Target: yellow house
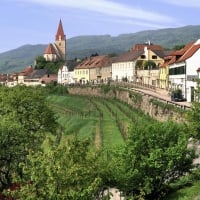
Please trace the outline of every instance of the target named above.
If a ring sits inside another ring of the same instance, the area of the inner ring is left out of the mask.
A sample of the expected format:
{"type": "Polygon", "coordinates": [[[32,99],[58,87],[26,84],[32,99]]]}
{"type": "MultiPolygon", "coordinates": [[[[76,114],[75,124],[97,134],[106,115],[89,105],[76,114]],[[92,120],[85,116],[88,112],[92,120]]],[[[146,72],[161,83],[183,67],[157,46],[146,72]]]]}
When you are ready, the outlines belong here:
{"type": "Polygon", "coordinates": [[[90,70],[88,65],[87,64],[87,60],[82,62],[79,65],[74,68],[74,78],[76,83],[79,83],[84,84],[88,82],[89,82],[90,78],[89,74],[89,70],[90,70]]]}
{"type": "Polygon", "coordinates": [[[169,69],[168,65],[164,65],[166,66],[161,66],[160,69],[160,88],[162,89],[166,89],[167,90],[169,86],[169,82],[168,78],[169,74],[169,69]]]}
{"type": "Polygon", "coordinates": [[[159,78],[160,80],[159,73],[160,73],[159,68],[164,62],[164,58],[165,52],[161,45],[155,45],[149,42],[149,43],[142,44],[138,44],[134,46],[131,50],[132,51],[136,51],[143,50],[143,53],[137,58],[136,67],[136,81],[148,85],[152,85],[156,87],[159,87],[159,78]]]}
{"type": "Polygon", "coordinates": [[[168,56],[164,58],[165,62],[160,66],[160,88],[162,89],[164,89],[168,90],[169,88],[169,66],[173,61],[174,63],[175,57],[171,55],[168,56]]]}
{"type": "Polygon", "coordinates": [[[79,83],[83,84],[91,82],[93,83],[102,82],[106,82],[109,80],[111,80],[111,74],[112,58],[109,58],[111,57],[104,55],[100,55],[102,56],[93,56],[85,60],[75,67],[74,72],[76,82],[79,83]]]}

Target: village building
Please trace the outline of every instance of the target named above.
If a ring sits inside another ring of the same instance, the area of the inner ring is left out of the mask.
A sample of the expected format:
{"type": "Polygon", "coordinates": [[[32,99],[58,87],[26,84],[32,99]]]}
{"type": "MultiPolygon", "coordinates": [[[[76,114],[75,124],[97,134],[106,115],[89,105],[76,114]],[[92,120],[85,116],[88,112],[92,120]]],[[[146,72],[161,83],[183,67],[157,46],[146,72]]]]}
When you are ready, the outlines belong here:
{"type": "Polygon", "coordinates": [[[65,36],[62,24],[62,22],[60,19],[57,31],[55,38],[55,42],[54,43],[50,43],[45,50],[44,55],[43,55],[47,62],[48,61],[65,61],[66,59],[66,36],[65,36]]]}
{"type": "Polygon", "coordinates": [[[93,56],[89,58],[86,59],[75,67],[74,72],[76,82],[79,83],[85,84],[86,83],[100,83],[107,82],[110,80],[111,80],[112,75],[111,70],[112,62],[113,58],[110,57],[105,55],[100,55],[102,56],[93,56]]]}
{"type": "Polygon", "coordinates": [[[70,84],[74,84],[75,82],[74,75],[74,71],[69,71],[67,66],[63,65],[65,66],[60,67],[58,71],[58,75],[57,80],[58,83],[64,85],[70,84]]]}
{"type": "Polygon", "coordinates": [[[9,75],[7,74],[0,74],[0,85],[6,85],[8,78],[9,75]]]}
{"type": "Polygon", "coordinates": [[[52,73],[50,70],[46,69],[37,69],[35,70],[34,70],[28,75],[24,78],[24,84],[27,86],[45,86],[47,84],[57,82],[57,74],[52,73]]]}
{"type": "Polygon", "coordinates": [[[171,91],[174,91],[178,89],[182,91],[182,93],[183,97],[188,101],[186,102],[191,102],[195,100],[195,89],[197,85],[196,82],[197,77],[198,79],[198,69],[200,65],[200,38],[196,41],[188,44],[182,49],[178,51],[176,51],[172,54],[174,61],[169,66],[169,82],[171,91]]]}
{"type": "Polygon", "coordinates": [[[112,65],[112,80],[117,81],[122,81],[124,80],[129,81],[133,81],[138,82],[144,84],[153,85],[158,87],[159,85],[159,67],[164,61],[164,57],[165,53],[163,48],[159,45],[155,45],[149,42],[148,43],[142,44],[137,44],[133,46],[130,50],[130,51],[124,53],[118,56],[112,65]],[[148,66],[146,65],[148,61],[151,61],[148,66]]]}
{"type": "Polygon", "coordinates": [[[25,69],[18,73],[18,84],[24,84],[24,80],[29,74],[33,72],[33,70],[34,70],[32,66],[27,66],[25,69]]]}
{"type": "Polygon", "coordinates": [[[131,51],[120,54],[122,55],[117,56],[113,63],[112,64],[112,80],[117,81],[136,81],[136,62],[139,57],[143,54],[143,50],[138,50],[140,51],[131,51]]]}

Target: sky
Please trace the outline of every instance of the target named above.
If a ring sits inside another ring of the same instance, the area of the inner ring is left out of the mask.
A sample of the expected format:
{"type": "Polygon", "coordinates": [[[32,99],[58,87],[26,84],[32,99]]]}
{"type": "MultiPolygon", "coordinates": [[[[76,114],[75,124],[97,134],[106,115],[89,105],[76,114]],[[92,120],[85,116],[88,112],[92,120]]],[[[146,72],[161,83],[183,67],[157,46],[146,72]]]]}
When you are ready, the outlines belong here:
{"type": "Polygon", "coordinates": [[[173,28],[191,25],[200,25],[200,0],[1,0],[0,7],[0,53],[14,49],[27,44],[46,44],[54,42],[59,20],[62,19],[63,28],[67,39],[78,36],[87,35],[105,35],[117,36],[121,34],[133,33],[145,30],[156,30],[166,28],[173,28]]]}

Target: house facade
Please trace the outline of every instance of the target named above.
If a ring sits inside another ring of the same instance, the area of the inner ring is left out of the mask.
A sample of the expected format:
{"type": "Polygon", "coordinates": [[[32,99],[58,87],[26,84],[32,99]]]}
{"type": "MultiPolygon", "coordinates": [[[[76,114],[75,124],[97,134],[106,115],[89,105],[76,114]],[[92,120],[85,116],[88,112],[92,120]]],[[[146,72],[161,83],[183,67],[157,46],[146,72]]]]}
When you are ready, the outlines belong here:
{"type": "Polygon", "coordinates": [[[18,84],[24,84],[24,80],[29,74],[33,72],[33,70],[34,70],[32,66],[29,66],[27,67],[22,71],[18,73],[18,84]]]}
{"type": "Polygon", "coordinates": [[[119,82],[124,80],[129,81],[135,81],[136,79],[136,62],[139,57],[143,54],[143,50],[138,50],[140,51],[132,51],[126,52],[116,57],[112,64],[112,80],[116,81],[120,81],[119,82]]]}
{"type": "Polygon", "coordinates": [[[176,58],[174,62],[173,63],[169,65],[169,79],[171,90],[172,91],[176,90],[177,89],[181,90],[182,92],[183,97],[186,98],[187,102],[191,102],[195,100],[195,95],[196,81],[195,81],[198,77],[198,71],[197,73],[198,68],[200,65],[200,39],[195,42],[187,44],[182,50],[178,51],[177,51],[173,54],[176,58]]]}
{"type": "Polygon", "coordinates": [[[93,56],[89,58],[86,59],[75,67],[74,71],[75,81],[78,83],[83,83],[81,84],[89,83],[108,82],[106,81],[111,80],[111,72],[112,58],[108,57],[110,56],[105,56],[103,55],[101,56],[93,56]]]}
{"type": "Polygon", "coordinates": [[[36,70],[32,70],[34,71],[29,74],[29,75],[24,78],[24,85],[29,86],[44,86],[49,83],[57,82],[57,74],[53,74],[50,70],[46,69],[38,69],[36,70]]]}
{"type": "Polygon", "coordinates": [[[58,73],[57,82],[60,84],[64,85],[68,84],[72,84],[75,83],[74,76],[74,71],[69,71],[67,66],[63,66],[59,68],[58,73]]]}

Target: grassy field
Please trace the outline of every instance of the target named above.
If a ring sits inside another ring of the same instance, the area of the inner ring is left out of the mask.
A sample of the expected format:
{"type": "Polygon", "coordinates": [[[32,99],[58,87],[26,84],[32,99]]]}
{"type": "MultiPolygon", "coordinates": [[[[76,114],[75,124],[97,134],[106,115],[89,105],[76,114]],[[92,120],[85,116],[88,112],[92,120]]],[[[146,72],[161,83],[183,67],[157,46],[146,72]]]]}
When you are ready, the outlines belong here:
{"type": "Polygon", "coordinates": [[[63,131],[63,135],[62,142],[71,137],[75,135],[81,139],[85,139],[89,138],[93,142],[94,146],[98,147],[111,148],[123,144],[125,139],[126,139],[131,128],[135,123],[149,123],[150,118],[137,110],[130,110],[129,106],[117,100],[111,99],[104,99],[80,96],[64,95],[66,96],[50,95],[48,99],[49,104],[56,113],[58,123],[62,126],[63,131]]]}
{"type": "Polygon", "coordinates": [[[191,184],[193,185],[180,189],[174,193],[170,194],[166,199],[167,200],[200,200],[200,181],[196,181],[191,184]]]}

